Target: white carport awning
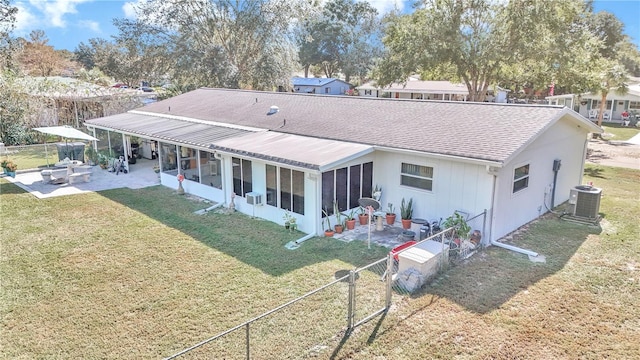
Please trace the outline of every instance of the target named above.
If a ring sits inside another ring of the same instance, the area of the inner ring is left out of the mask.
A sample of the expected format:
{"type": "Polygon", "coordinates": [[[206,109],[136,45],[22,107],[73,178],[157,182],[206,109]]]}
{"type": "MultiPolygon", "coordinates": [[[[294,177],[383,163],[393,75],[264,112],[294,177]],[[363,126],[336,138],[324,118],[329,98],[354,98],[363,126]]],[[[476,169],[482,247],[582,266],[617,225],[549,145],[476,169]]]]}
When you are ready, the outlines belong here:
{"type": "Polygon", "coordinates": [[[252,157],[308,169],[323,171],[374,151],[372,146],[341,141],[314,138],[270,131],[265,131],[229,138],[214,142],[209,148],[224,152],[252,157]]]}
{"type": "Polygon", "coordinates": [[[46,134],[56,135],[70,139],[76,139],[92,141],[99,141],[99,139],[85,133],[69,126],[55,126],[51,127],[44,127],[34,128],[32,129],[46,134]]]}

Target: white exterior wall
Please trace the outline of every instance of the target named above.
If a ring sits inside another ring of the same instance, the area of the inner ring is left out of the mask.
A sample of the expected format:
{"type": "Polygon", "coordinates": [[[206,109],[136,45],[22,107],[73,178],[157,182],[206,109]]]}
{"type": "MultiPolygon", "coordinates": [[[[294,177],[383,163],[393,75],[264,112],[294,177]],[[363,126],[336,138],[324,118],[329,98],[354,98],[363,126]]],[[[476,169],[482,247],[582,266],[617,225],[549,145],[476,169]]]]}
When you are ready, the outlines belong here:
{"type": "MultiPolygon", "coordinates": [[[[253,159],[249,159],[252,163],[252,191],[263,195],[263,205],[258,206],[254,206],[247,203],[245,198],[238,195],[234,198],[235,210],[250,216],[253,216],[284,225],[284,210],[277,207],[266,204],[266,162],[253,159]]],[[[304,171],[305,200],[304,201],[304,215],[290,212],[292,216],[296,217],[297,229],[305,233],[319,233],[318,228],[320,223],[318,214],[319,202],[317,194],[319,194],[319,183],[321,177],[313,172],[304,171]]],[[[224,162],[229,165],[223,168],[228,171],[224,175],[224,180],[229,193],[227,196],[228,202],[233,188],[233,179],[231,169],[231,157],[225,157],[224,162]]],[[[271,164],[280,167],[280,164],[271,164]]],[[[286,168],[291,169],[290,167],[282,166],[286,168]]],[[[293,169],[300,171],[300,169],[293,169]]]]}
{"type": "Polygon", "coordinates": [[[555,206],[568,200],[570,188],[581,183],[586,149],[587,135],[586,130],[571,122],[560,120],[532,143],[522,152],[500,170],[496,184],[495,207],[492,211],[493,232],[492,239],[496,240],[538,217],[547,211],[545,205],[550,208],[551,192],[545,194],[552,185],[554,176],[553,167],[554,159],[561,159],[561,167],[558,174],[555,196],[555,206]],[[527,164],[530,164],[529,182],[528,187],[515,193],[512,193],[514,169],[527,164]]]}
{"type": "MultiPolygon", "coordinates": [[[[492,189],[492,176],[487,173],[484,165],[480,165],[441,159],[430,158],[422,156],[377,151],[374,163],[374,185],[380,185],[383,190],[381,200],[382,210],[386,210],[390,201],[396,209],[397,221],[400,222],[400,206],[403,196],[407,201],[413,197],[414,218],[420,218],[430,221],[444,219],[453,214],[455,210],[466,212],[471,217],[475,216],[490,208],[492,189]],[[400,174],[402,162],[425,166],[434,167],[433,182],[433,191],[428,191],[400,185],[400,174]]],[[[482,218],[472,224],[473,229],[481,230],[482,218]]]]}

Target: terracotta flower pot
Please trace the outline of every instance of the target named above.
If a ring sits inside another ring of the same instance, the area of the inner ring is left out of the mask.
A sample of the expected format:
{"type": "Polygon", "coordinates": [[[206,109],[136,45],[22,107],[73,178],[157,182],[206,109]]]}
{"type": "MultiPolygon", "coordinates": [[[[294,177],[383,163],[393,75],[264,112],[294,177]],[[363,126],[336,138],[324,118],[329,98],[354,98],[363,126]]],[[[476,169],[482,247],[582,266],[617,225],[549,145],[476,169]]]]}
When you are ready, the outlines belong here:
{"type": "Polygon", "coordinates": [[[387,214],[386,217],[386,221],[388,225],[393,225],[395,222],[396,218],[396,214],[387,214]]]}
{"type": "Polygon", "coordinates": [[[356,223],[355,219],[351,219],[353,220],[347,220],[346,223],[347,230],[353,230],[355,227],[355,223],[356,223]]]}
{"type": "Polygon", "coordinates": [[[411,228],[412,220],[410,219],[403,219],[401,220],[403,229],[409,229],[411,228]]]}
{"type": "Polygon", "coordinates": [[[343,232],[344,228],[344,226],[340,224],[334,226],[335,230],[336,233],[341,234],[343,232]]]}
{"type": "Polygon", "coordinates": [[[330,230],[326,230],[324,231],[325,237],[332,237],[334,235],[334,231],[330,230]]]}
{"type": "Polygon", "coordinates": [[[359,221],[360,225],[367,225],[369,221],[369,217],[368,214],[363,214],[365,215],[359,215],[359,221]]]}

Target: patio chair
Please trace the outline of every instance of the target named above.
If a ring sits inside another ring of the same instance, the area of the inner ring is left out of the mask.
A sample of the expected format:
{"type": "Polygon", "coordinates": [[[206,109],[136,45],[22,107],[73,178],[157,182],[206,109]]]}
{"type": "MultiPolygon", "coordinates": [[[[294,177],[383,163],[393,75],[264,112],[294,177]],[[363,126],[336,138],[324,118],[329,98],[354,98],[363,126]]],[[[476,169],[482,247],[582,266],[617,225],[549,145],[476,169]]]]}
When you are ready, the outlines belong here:
{"type": "Polygon", "coordinates": [[[593,120],[597,119],[598,115],[598,110],[594,109],[590,110],[589,111],[588,116],[589,120],[593,120]]]}
{"type": "Polygon", "coordinates": [[[603,115],[603,121],[607,121],[610,120],[610,113],[608,112],[604,112],[603,115]]]}

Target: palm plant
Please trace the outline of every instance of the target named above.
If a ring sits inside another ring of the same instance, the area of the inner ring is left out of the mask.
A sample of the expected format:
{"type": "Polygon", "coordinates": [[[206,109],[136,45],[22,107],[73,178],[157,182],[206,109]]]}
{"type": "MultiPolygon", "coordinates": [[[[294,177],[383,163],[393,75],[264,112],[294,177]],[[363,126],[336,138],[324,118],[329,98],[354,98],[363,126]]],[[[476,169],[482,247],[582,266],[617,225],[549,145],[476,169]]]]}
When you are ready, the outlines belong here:
{"type": "Polygon", "coordinates": [[[600,72],[598,76],[599,83],[596,89],[601,95],[601,100],[599,106],[597,125],[601,127],[608,94],[612,90],[621,95],[625,95],[628,91],[628,86],[627,82],[629,81],[628,74],[624,66],[616,63],[606,62],[603,71],[600,72]]]}

